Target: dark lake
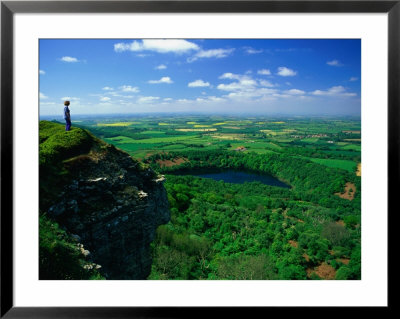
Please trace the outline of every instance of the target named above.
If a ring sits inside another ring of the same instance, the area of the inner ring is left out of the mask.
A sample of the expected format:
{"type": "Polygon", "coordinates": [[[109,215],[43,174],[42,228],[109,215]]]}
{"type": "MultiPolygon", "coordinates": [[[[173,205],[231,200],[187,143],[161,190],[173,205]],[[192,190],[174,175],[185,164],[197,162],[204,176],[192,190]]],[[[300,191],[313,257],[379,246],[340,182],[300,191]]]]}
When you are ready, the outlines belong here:
{"type": "Polygon", "coordinates": [[[172,173],[175,175],[191,175],[204,178],[209,178],[213,179],[217,181],[223,181],[229,183],[234,183],[241,184],[247,182],[259,182],[267,185],[280,187],[285,188],[291,188],[290,186],[270,175],[247,171],[231,170],[214,170],[206,169],[208,170],[200,169],[202,170],[179,171],[172,173]]]}

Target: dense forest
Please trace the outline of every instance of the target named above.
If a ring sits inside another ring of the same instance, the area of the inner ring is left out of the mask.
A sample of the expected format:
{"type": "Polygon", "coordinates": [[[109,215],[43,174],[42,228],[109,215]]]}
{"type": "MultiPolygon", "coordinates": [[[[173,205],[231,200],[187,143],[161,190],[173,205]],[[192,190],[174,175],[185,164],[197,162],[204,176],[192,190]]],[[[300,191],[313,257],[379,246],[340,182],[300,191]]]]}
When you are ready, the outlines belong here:
{"type": "Polygon", "coordinates": [[[171,222],[167,225],[159,227],[156,240],[153,244],[153,269],[149,279],[338,279],[361,279],[360,178],[346,171],[321,165],[307,160],[276,154],[263,154],[215,151],[158,154],[147,158],[151,166],[167,175],[166,187],[172,215],[171,222]],[[174,176],[174,172],[188,171],[201,168],[223,168],[244,169],[271,174],[291,185],[291,189],[270,186],[259,183],[232,184],[190,176],[174,176]],[[338,196],[344,189],[346,183],[353,183],[357,190],[352,201],[338,196]],[[160,161],[173,160],[179,156],[185,159],[184,163],[170,167],[160,167],[160,161]]]}

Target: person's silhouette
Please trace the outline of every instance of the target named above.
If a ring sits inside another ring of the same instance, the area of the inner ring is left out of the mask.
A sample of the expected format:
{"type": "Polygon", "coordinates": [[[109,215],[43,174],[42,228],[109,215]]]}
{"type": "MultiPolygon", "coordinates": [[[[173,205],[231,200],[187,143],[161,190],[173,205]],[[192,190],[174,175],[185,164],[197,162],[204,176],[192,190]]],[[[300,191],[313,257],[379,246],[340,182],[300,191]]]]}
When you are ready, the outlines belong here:
{"type": "Polygon", "coordinates": [[[70,101],[65,101],[64,104],[65,105],[64,110],[64,118],[66,121],[66,131],[69,131],[71,127],[71,124],[70,111],[68,106],[70,105],[70,101]]]}

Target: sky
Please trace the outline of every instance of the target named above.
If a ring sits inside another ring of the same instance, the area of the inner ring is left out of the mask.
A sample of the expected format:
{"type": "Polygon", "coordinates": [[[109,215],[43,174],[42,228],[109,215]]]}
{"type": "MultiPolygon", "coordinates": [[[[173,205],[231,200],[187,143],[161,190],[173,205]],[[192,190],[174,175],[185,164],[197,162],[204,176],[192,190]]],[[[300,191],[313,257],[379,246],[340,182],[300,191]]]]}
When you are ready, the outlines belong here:
{"type": "Polygon", "coordinates": [[[63,115],[64,100],[70,100],[71,116],[81,114],[91,115],[102,114],[164,113],[249,114],[271,115],[275,114],[290,115],[361,115],[361,40],[355,39],[180,39],[41,39],[39,45],[39,93],[40,115],[63,115]]]}

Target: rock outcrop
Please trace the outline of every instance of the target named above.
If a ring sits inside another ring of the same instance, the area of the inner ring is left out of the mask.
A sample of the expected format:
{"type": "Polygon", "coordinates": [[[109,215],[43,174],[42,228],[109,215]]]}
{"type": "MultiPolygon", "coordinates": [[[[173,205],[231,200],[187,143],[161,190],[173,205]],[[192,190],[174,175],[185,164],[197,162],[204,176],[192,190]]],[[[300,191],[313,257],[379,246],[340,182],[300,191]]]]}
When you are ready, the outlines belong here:
{"type": "MultiPolygon", "coordinates": [[[[166,192],[163,185],[164,178],[132,158],[126,153],[93,137],[93,143],[89,152],[62,160],[64,174],[62,187],[57,187],[57,194],[41,194],[41,196],[49,195],[50,201],[44,201],[47,207],[43,207],[48,213],[49,217],[57,221],[61,227],[77,238],[85,247],[85,253],[89,254],[94,263],[101,265],[101,272],[108,279],[146,279],[151,270],[151,257],[150,244],[153,240],[157,226],[168,222],[170,217],[166,192]]],[[[40,179],[47,185],[51,184],[41,170],[40,179]]]]}

